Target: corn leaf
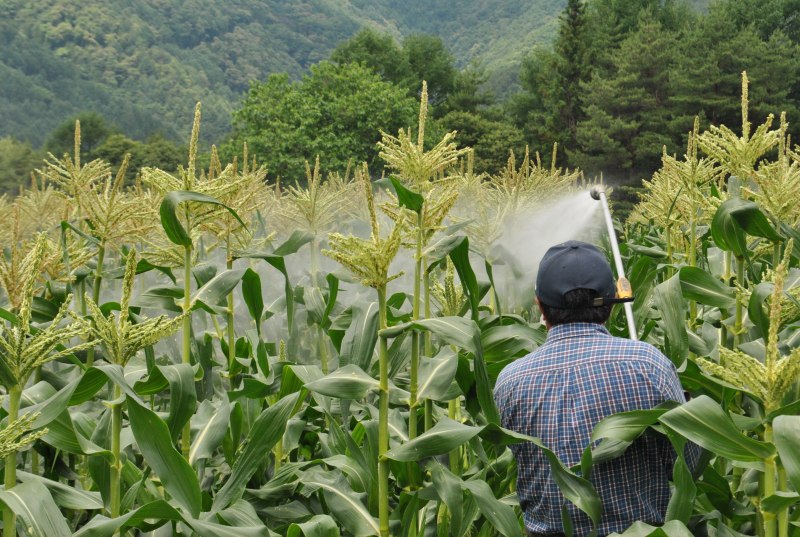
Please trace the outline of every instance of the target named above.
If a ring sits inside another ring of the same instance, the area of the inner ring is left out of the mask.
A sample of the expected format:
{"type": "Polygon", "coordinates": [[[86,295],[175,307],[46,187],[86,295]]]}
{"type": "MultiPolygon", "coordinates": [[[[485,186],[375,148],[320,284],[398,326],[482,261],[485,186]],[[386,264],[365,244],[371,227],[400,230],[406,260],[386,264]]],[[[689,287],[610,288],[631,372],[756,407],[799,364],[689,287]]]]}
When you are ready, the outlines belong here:
{"type": "Polygon", "coordinates": [[[780,456],[781,462],[786,472],[789,479],[794,486],[796,490],[800,491],[800,452],[797,447],[800,446],[800,416],[780,415],[773,420],[773,428],[774,442],[780,456]]]}
{"type": "Polygon", "coordinates": [[[720,280],[709,273],[697,267],[683,267],[679,272],[679,276],[682,292],[684,297],[689,300],[693,300],[699,303],[726,310],[731,309],[735,306],[736,300],[734,289],[722,283],[720,280]]]}
{"type": "Polygon", "coordinates": [[[660,421],[691,441],[719,455],[738,461],[760,461],[772,455],[775,451],[774,446],[743,435],[725,411],[713,400],[707,396],[702,395],[662,415],[660,421]]]}
{"type": "Polygon", "coordinates": [[[234,463],[227,481],[214,497],[211,512],[223,510],[240,498],[249,479],[263,462],[264,454],[269,452],[276,443],[283,435],[288,420],[291,416],[300,394],[296,393],[283,398],[263,411],[254,422],[248,434],[244,450],[239,454],[234,463]]]}
{"type": "MultiPolygon", "coordinates": [[[[28,529],[28,533],[33,537],[70,537],[71,533],[64,517],[55,503],[48,489],[39,480],[32,480],[16,485],[13,489],[0,491],[0,501],[12,510],[23,522],[28,529]]],[[[4,533],[13,533],[6,530],[4,533]]]]}
{"type": "Polygon", "coordinates": [[[179,207],[182,203],[189,202],[193,202],[209,204],[221,206],[230,212],[241,225],[245,228],[247,227],[236,212],[218,200],[210,196],[196,192],[190,191],[173,191],[166,194],[160,206],[160,215],[162,227],[170,241],[174,243],[185,247],[192,246],[192,241],[191,237],[182,224],[179,217],[179,207]]]}
{"type": "Polygon", "coordinates": [[[199,484],[195,472],[183,456],[175,449],[167,424],[153,412],[142,405],[136,400],[128,395],[127,405],[130,424],[137,444],[146,462],[159,477],[165,488],[176,501],[189,513],[196,517],[201,512],[201,496],[199,484]]]}
{"type": "Polygon", "coordinates": [[[331,397],[336,397],[344,399],[363,399],[370,391],[379,389],[379,381],[371,377],[355,364],[348,364],[321,378],[306,384],[304,387],[310,391],[331,397]]]}
{"type": "Polygon", "coordinates": [[[340,532],[333,518],[328,515],[315,515],[305,522],[291,524],[287,530],[286,537],[340,537],[340,532]]]}

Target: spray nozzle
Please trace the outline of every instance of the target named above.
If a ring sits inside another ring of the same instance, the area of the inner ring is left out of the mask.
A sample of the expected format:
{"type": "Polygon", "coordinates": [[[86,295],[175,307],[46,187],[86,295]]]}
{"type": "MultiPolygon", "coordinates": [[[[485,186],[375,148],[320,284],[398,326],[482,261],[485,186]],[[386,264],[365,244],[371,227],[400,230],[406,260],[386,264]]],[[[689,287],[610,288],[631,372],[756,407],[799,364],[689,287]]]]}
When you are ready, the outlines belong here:
{"type": "Polygon", "coordinates": [[[595,185],[591,188],[590,193],[591,197],[596,200],[600,200],[600,195],[601,193],[605,194],[605,186],[601,184],[597,185],[595,185]]]}

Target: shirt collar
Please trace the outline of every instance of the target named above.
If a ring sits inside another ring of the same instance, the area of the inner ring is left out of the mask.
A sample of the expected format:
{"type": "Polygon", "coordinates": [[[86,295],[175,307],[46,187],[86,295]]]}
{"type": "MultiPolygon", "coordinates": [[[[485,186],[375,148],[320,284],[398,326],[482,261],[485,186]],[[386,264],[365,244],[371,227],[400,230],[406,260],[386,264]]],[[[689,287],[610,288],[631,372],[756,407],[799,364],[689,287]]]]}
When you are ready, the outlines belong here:
{"type": "Polygon", "coordinates": [[[580,323],[567,323],[554,326],[549,329],[546,340],[548,343],[563,339],[582,337],[610,336],[610,332],[602,324],[578,322],[580,323]]]}

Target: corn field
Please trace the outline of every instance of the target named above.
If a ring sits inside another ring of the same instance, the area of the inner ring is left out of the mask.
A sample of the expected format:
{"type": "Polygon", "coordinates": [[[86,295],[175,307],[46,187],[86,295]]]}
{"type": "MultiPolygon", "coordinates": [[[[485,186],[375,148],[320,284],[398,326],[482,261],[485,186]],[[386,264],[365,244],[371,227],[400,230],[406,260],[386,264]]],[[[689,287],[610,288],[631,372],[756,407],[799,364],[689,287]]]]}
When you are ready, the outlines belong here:
{"type": "MultiPolygon", "coordinates": [[[[125,163],[116,171],[105,161],[81,161],[79,125],[73,154],[47,158],[28,188],[12,199],[0,198],[3,254],[0,258],[0,382],[4,390],[0,452],[4,466],[2,535],[99,537],[116,535],[287,536],[519,536],[525,534],[515,490],[516,469],[509,444],[535,441],[544,451],[564,497],[598,524],[603,508],[591,482],[591,467],[619,455],[641,434],[665,434],[679,454],[673,470],[673,493],[663,528],[636,522],[624,535],[797,536],[800,532],[800,155],[791,145],[785,117],[750,126],[744,76],[741,128],[693,126],[684,156],[663,154],[663,166],[645,185],[641,201],[619,232],[624,263],[636,297],[633,308],[638,338],[658,346],[676,365],[690,402],[612,416],[599,423],[579,466],[567,467],[540,441],[502,428],[492,396],[493,383],[503,366],[535,349],[547,336],[532,295],[536,260],[532,247],[580,237],[609,246],[591,213],[580,226],[561,213],[522,238],[518,230],[565,199],[593,208],[584,176],[533,155],[511,156],[507,168],[491,176],[472,173],[470,150],[458,147],[456,132],[425,142],[427,96],[423,86],[418,129],[384,135],[379,145],[387,174],[378,180],[364,165],[321,178],[320,161],[307,165],[305,185],[278,185],[248,152],[223,165],[213,147],[208,168],[197,168],[200,105],[192,125],[187,163],[175,173],[144,168],[134,187],[124,187],[125,163]],[[704,447],[700,468],[693,474],[682,455],[687,441],[704,447]]],[[[621,307],[607,324],[613,335],[630,336],[621,307]]]]}

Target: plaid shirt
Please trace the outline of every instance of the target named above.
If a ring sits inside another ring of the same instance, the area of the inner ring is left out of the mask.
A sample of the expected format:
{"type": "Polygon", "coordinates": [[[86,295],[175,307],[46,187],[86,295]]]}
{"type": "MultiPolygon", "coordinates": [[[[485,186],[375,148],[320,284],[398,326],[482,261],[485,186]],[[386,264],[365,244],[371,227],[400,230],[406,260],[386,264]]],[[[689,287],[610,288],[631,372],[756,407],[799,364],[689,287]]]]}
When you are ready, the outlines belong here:
{"type": "MultiPolygon", "coordinates": [[[[619,412],[651,408],[667,400],[686,401],[673,364],[654,347],[646,343],[613,337],[602,325],[587,323],[571,323],[552,327],[544,344],[531,354],[507,366],[497,378],[495,397],[503,427],[538,438],[553,451],[567,467],[579,464],[582,452],[589,443],[593,427],[603,418],[619,412]]],[[[622,531],[638,519],[655,525],[662,523],[670,495],[669,483],[676,452],[662,435],[643,435],[618,458],[595,466],[590,479],[603,501],[603,515],[598,532],[600,536],[622,531]]],[[[549,464],[541,450],[531,443],[511,446],[518,465],[517,490],[527,530],[534,533],[562,533],[561,509],[565,501],[551,475],[549,464]]],[[[570,502],[566,502],[577,537],[590,534],[591,520],[570,502]]]]}

